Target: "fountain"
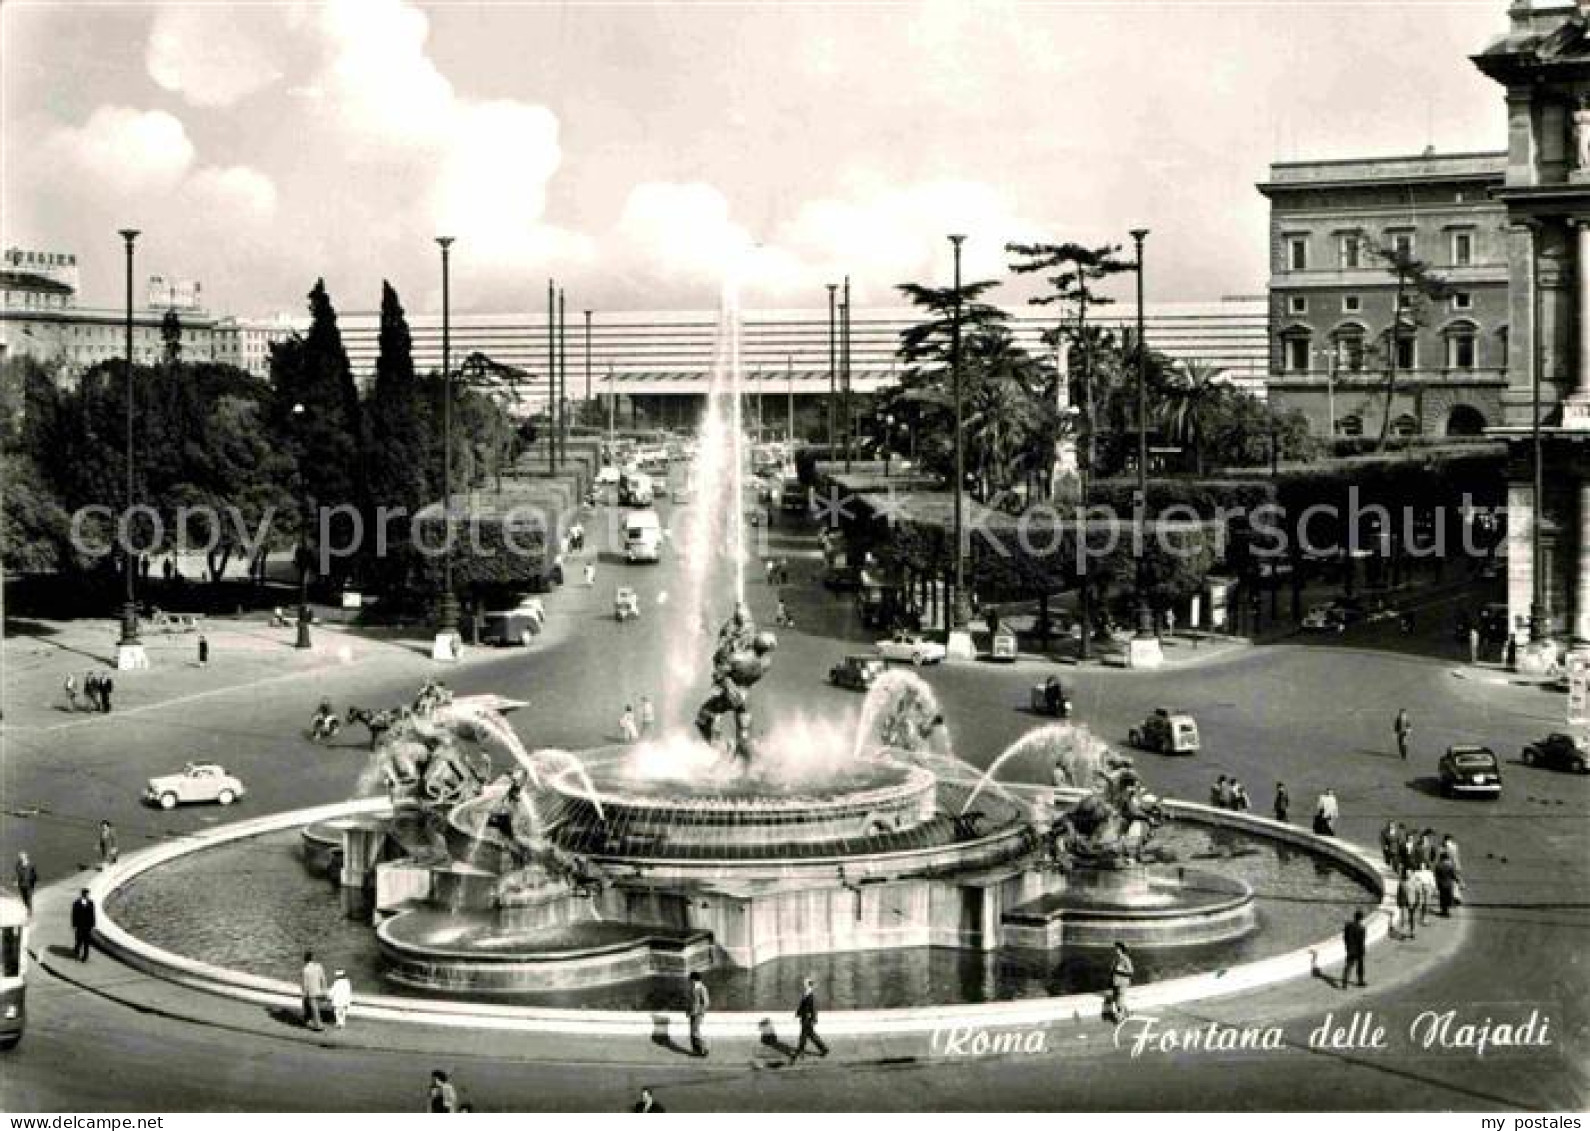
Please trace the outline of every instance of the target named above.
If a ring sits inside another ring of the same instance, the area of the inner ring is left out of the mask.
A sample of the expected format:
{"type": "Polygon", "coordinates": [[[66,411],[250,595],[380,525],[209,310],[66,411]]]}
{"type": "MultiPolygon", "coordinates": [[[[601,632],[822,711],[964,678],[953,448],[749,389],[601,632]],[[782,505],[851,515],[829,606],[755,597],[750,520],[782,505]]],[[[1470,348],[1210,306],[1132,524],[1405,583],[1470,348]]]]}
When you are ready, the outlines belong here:
{"type": "Polygon", "coordinates": [[[751,691],[772,666],[777,640],[756,626],[744,599],[743,435],[738,423],[738,331],[731,292],[694,478],[698,502],[680,598],[667,608],[671,654],[660,736],[638,743],[581,751],[528,751],[489,709],[459,710],[442,690],[430,689],[384,735],[375,762],[393,800],[392,834],[374,845],[368,820],[314,834],[319,845],[342,838],[344,884],[370,886],[386,976],[407,987],[489,993],[575,989],[726,964],[749,968],[779,957],[912,947],[1053,949],[1126,940],[1145,947],[1235,938],[1253,928],[1252,895],[1245,884],[1180,868],[1152,843],[1163,813],[1127,760],[1075,725],[1044,726],[995,759],[981,776],[955,756],[946,722],[929,686],[914,673],[889,672],[871,688],[853,732],[834,722],[782,718],[769,727],[752,711],[751,691]],[[1059,794],[1023,801],[994,775],[1023,755],[1054,765],[1059,794]],[[701,632],[720,593],[733,602],[708,654],[701,632]],[[688,725],[688,703],[701,692],[702,655],[710,654],[709,690],[688,725]],[[493,747],[511,755],[503,773],[490,757],[493,747]]]}

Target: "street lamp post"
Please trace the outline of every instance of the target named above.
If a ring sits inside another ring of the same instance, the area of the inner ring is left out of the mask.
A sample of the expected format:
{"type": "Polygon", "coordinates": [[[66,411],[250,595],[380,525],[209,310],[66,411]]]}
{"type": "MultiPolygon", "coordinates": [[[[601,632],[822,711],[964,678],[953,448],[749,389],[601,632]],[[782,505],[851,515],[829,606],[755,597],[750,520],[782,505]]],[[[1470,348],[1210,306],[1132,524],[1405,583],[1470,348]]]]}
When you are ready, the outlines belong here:
{"type": "Polygon", "coordinates": [[[833,307],[836,291],[840,290],[838,283],[828,283],[828,458],[833,459],[833,433],[835,426],[833,420],[838,392],[835,387],[838,377],[835,371],[835,337],[833,337],[833,307]]]}
{"type": "Polygon", "coordinates": [[[451,494],[453,433],[452,426],[453,381],[450,354],[450,248],[454,241],[453,237],[435,237],[441,252],[442,282],[442,355],[443,445],[443,590],[440,598],[437,631],[433,644],[432,658],[440,660],[454,660],[458,659],[457,640],[459,608],[453,584],[452,521],[452,498],[451,494]]]}
{"type": "Polygon", "coordinates": [[[854,443],[854,429],[855,425],[852,399],[850,359],[851,294],[848,274],[843,280],[843,298],[840,315],[840,364],[843,395],[845,466],[847,474],[851,471],[854,443]]]}
{"type": "Polygon", "coordinates": [[[953,528],[954,543],[953,596],[950,606],[951,626],[947,640],[947,654],[958,659],[973,659],[975,654],[969,628],[969,603],[967,599],[965,577],[964,486],[965,482],[963,416],[964,411],[961,354],[961,321],[962,317],[961,268],[962,245],[966,237],[960,234],[948,235],[953,248],[953,303],[951,357],[955,424],[954,437],[953,528]]]}
{"type": "Polygon", "coordinates": [[[303,528],[299,539],[301,560],[299,564],[299,598],[297,614],[295,649],[312,649],[311,616],[309,605],[308,580],[311,559],[309,555],[308,535],[313,519],[307,496],[307,479],[304,473],[303,417],[307,409],[302,402],[295,402],[292,407],[295,439],[297,443],[296,459],[298,478],[300,511],[303,528]]]}
{"type": "Polygon", "coordinates": [[[1136,534],[1134,549],[1137,596],[1137,629],[1128,651],[1128,667],[1155,667],[1162,661],[1162,655],[1155,630],[1153,613],[1147,598],[1146,536],[1148,469],[1146,370],[1148,353],[1146,343],[1144,299],[1144,243],[1149,229],[1134,229],[1130,232],[1135,244],[1138,425],[1138,484],[1134,503],[1136,534]]]}
{"type": "MultiPolygon", "coordinates": [[[[140,232],[131,228],[118,231],[124,240],[126,269],[125,335],[126,356],[125,369],[125,477],[127,516],[131,516],[135,492],[133,453],[134,383],[133,275],[134,271],[134,243],[140,232]]],[[[148,667],[147,654],[139,638],[135,583],[135,557],[130,537],[122,549],[125,578],[125,600],[122,610],[120,636],[117,649],[117,668],[121,670],[148,667]]],[[[124,529],[130,530],[130,523],[123,523],[124,529]]]]}

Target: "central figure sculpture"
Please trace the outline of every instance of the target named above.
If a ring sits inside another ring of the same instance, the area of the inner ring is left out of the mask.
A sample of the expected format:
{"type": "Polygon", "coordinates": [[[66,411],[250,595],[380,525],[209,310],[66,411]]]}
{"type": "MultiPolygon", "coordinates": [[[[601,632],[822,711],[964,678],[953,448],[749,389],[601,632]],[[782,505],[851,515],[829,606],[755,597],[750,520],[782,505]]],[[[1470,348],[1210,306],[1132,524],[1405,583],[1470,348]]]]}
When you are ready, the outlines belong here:
{"type": "Polygon", "coordinates": [[[778,644],[772,632],[758,632],[746,605],[740,601],[729,619],[720,629],[713,655],[713,692],[698,710],[695,724],[704,741],[710,744],[722,744],[734,760],[748,766],[754,755],[751,727],[752,719],[747,692],[771,667],[771,654],[778,644]],[[732,716],[733,734],[725,734],[724,715],[732,716]]]}

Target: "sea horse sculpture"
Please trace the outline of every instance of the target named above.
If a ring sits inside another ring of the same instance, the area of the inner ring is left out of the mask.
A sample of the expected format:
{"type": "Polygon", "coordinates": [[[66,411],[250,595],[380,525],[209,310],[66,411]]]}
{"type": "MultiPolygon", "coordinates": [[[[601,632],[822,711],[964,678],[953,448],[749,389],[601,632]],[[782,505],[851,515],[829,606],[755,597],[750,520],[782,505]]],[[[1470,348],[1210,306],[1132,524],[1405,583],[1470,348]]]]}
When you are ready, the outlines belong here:
{"type": "Polygon", "coordinates": [[[1118,867],[1142,861],[1154,830],[1166,819],[1159,800],[1147,792],[1130,758],[1091,741],[1090,736],[1078,736],[1088,748],[1071,750],[1055,765],[1056,784],[1090,790],[1074,807],[1051,823],[1048,837],[1051,852],[1057,860],[1097,867],[1118,867]]]}
{"type": "Polygon", "coordinates": [[[745,604],[741,601],[719,632],[713,656],[713,692],[698,710],[695,724],[704,741],[713,744],[722,741],[735,761],[748,765],[755,754],[750,731],[752,718],[747,692],[770,669],[772,652],[777,648],[776,636],[769,632],[758,632],[745,604]],[[733,735],[722,735],[724,716],[732,716],[733,735]]]}

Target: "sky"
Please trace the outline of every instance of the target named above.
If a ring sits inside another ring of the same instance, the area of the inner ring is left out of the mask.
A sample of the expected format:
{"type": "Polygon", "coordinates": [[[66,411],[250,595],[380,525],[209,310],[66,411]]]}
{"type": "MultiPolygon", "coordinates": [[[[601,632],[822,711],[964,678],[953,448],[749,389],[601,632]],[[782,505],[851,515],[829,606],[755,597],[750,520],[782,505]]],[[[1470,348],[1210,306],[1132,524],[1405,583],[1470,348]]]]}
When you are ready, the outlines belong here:
{"type": "MultiPolygon", "coordinates": [[[[0,243],[78,253],[85,306],[121,302],[122,227],[139,227],[138,272],[201,279],[211,309],[247,315],[302,311],[313,280],[323,276],[339,309],[373,309],[388,278],[412,311],[440,306],[439,235],[452,235],[451,300],[457,311],[542,310],[549,276],[565,287],[571,309],[710,309],[732,278],[747,307],[822,307],[826,283],[850,275],[857,305],[893,305],[898,282],[950,282],[950,232],[964,233],[966,278],[1005,277],[1007,241],[1130,243],[1129,228],[1148,227],[1145,279],[1150,302],[1263,293],[1267,270],[1265,201],[1254,189],[1272,161],[1500,149],[1506,141],[1502,91],[1467,60],[1506,29],[1506,1],[1019,3],[1012,0],[926,0],[910,3],[414,3],[407,0],[97,5],[20,2],[0,7],[0,243]]],[[[1017,306],[1026,290],[1012,283],[993,297],[1017,306]]]]}

